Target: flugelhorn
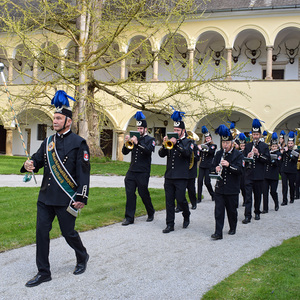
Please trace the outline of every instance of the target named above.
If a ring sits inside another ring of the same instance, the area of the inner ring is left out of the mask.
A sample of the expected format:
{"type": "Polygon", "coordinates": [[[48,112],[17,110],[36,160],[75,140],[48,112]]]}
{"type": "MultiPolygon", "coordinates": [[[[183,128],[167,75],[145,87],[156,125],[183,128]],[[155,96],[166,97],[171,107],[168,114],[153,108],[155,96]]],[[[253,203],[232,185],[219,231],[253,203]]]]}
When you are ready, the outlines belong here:
{"type": "Polygon", "coordinates": [[[128,139],[125,143],[125,147],[128,149],[132,150],[134,146],[134,144],[131,139],[129,141],[128,139]]]}
{"type": "Polygon", "coordinates": [[[170,140],[166,140],[163,144],[166,149],[171,150],[172,149],[174,145],[173,144],[170,140]]]}
{"type": "Polygon", "coordinates": [[[136,136],[138,140],[140,137],[140,133],[137,131],[130,131],[130,139],[128,139],[125,143],[125,147],[130,150],[132,150],[134,148],[134,144],[132,140],[132,137],[135,136],[136,136]]]}

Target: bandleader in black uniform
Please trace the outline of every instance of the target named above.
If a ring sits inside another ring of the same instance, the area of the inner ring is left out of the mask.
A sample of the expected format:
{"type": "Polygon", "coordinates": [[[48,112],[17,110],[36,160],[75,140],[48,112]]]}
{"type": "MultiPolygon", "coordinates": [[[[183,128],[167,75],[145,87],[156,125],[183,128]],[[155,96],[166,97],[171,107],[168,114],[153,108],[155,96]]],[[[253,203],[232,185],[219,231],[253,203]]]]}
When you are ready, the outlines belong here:
{"type": "Polygon", "coordinates": [[[125,143],[122,149],[122,152],[125,156],[131,152],[131,163],[125,178],[126,200],[125,220],[121,223],[124,226],[134,223],[134,217],[136,209],[136,189],[137,189],[145,207],[148,215],[147,222],[153,221],[155,211],[153,207],[148,187],[151,167],[151,156],[155,149],[155,139],[147,134],[147,123],[142,112],[137,112],[135,116],[137,120],[137,130],[141,136],[138,138],[134,135],[131,140],[129,134],[125,138],[125,143]],[[125,145],[130,140],[134,148],[130,149],[125,145]]]}
{"type": "Polygon", "coordinates": [[[265,164],[265,176],[263,190],[263,209],[262,213],[268,213],[269,190],[275,205],[275,211],[278,211],[279,207],[278,195],[277,191],[279,179],[279,172],[280,162],[282,158],[281,152],[278,149],[278,137],[275,131],[272,135],[270,157],[271,161],[265,164]]]}
{"type": "Polygon", "coordinates": [[[203,147],[202,145],[198,145],[200,152],[199,174],[198,177],[198,198],[197,202],[199,203],[202,201],[202,197],[203,179],[205,184],[205,185],[213,201],[213,197],[214,193],[209,175],[212,164],[213,157],[214,157],[217,146],[213,144],[211,135],[206,126],[202,126],[202,133],[204,134],[205,138],[205,145],[208,147],[203,147]]]}
{"type": "Polygon", "coordinates": [[[90,171],[89,154],[89,149],[85,140],[71,131],[72,115],[72,111],[68,108],[69,104],[68,98],[74,100],[63,91],[57,91],[51,103],[57,107],[54,114],[53,125],[56,134],[44,140],[37,152],[31,156],[31,160],[27,160],[21,169],[21,172],[38,172],[40,168],[44,168],[44,174],[41,187],[38,198],[37,207],[36,244],[36,262],[38,270],[37,275],[26,283],[26,287],[32,287],[51,280],[51,276],[49,260],[49,250],[50,242],[49,233],[52,227],[53,219],[57,216],[59,224],[62,234],[69,245],[75,252],[77,263],[73,274],[78,275],[85,271],[89,256],[85,248],[77,231],[74,230],[76,217],[68,211],[70,202],[74,208],[78,210],[84,207],[87,203],[89,188],[90,171]]]}
{"type": "Polygon", "coordinates": [[[294,150],[294,146],[295,146],[294,140],[295,136],[293,131],[291,131],[288,135],[288,140],[287,147],[284,147],[284,150],[282,156],[281,173],[282,183],[282,187],[283,201],[281,204],[282,206],[287,205],[288,200],[287,199],[288,190],[288,186],[289,184],[290,199],[290,203],[294,203],[295,191],[295,184],[297,172],[297,163],[299,155],[299,154],[298,150],[294,150]]]}
{"type": "Polygon", "coordinates": [[[219,176],[216,183],[214,196],[215,204],[215,222],[216,220],[215,232],[211,237],[216,240],[224,238],[222,233],[224,224],[225,210],[226,209],[230,228],[228,234],[233,235],[236,233],[237,219],[237,211],[240,188],[240,180],[242,173],[242,165],[243,157],[242,153],[235,149],[232,135],[230,131],[226,126],[222,124],[217,128],[216,133],[220,135],[222,143],[222,149],[217,152],[213,160],[213,166],[212,168],[219,176]]]}
{"type": "Polygon", "coordinates": [[[190,213],[188,203],[186,199],[185,194],[189,177],[189,171],[190,159],[193,149],[193,144],[191,140],[186,138],[185,131],[185,125],[182,119],[183,112],[174,111],[172,118],[174,121],[174,133],[178,133],[178,140],[174,136],[168,141],[172,143],[171,149],[167,149],[165,144],[169,138],[166,135],[164,138],[164,143],[162,147],[159,151],[159,157],[167,157],[167,163],[165,175],[165,180],[164,184],[166,204],[166,223],[167,227],[163,230],[163,233],[167,233],[174,231],[175,219],[175,198],[183,212],[182,214],[184,219],[183,228],[187,228],[190,222],[190,213]]]}
{"type": "Polygon", "coordinates": [[[252,191],[254,195],[254,206],[255,220],[259,220],[261,211],[260,210],[261,201],[263,189],[264,174],[265,164],[270,161],[270,156],[269,149],[268,145],[260,140],[261,136],[261,124],[258,119],[254,119],[252,125],[252,137],[253,141],[247,144],[246,145],[244,151],[244,157],[249,160],[245,162],[246,171],[245,169],[245,189],[246,193],[245,210],[245,218],[242,222],[246,224],[251,222],[252,213],[252,191]]]}

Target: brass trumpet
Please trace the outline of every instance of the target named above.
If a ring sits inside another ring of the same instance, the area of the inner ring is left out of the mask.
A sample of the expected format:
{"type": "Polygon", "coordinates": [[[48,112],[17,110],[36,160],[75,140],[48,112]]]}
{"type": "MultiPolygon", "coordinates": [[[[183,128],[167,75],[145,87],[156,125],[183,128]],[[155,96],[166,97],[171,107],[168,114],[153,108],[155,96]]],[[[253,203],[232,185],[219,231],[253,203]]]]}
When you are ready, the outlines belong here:
{"type": "Polygon", "coordinates": [[[163,144],[166,149],[170,150],[174,147],[173,143],[169,140],[168,140],[163,143],[163,144]]]}
{"type": "Polygon", "coordinates": [[[134,146],[134,143],[130,140],[129,140],[125,142],[125,147],[130,150],[132,150],[134,146]]]}

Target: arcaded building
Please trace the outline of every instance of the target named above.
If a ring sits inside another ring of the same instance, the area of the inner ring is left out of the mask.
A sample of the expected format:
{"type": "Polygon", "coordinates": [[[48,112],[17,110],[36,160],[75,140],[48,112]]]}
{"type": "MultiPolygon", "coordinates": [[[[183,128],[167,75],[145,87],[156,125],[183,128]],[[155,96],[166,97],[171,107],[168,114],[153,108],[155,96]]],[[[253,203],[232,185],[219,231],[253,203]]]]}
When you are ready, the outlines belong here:
{"type": "MultiPolygon", "coordinates": [[[[176,39],[177,52],[173,59],[182,81],[190,79],[196,82],[204,79],[197,77],[204,61],[209,63],[204,76],[208,76],[218,68],[227,69],[227,76],[221,80],[226,82],[227,90],[215,88],[213,92],[222,102],[223,106],[233,109],[225,121],[234,122],[239,131],[247,133],[251,130],[252,119],[257,118],[264,121],[263,129],[278,133],[282,130],[289,131],[300,127],[300,105],[298,100],[300,93],[300,0],[273,0],[217,1],[207,2],[204,14],[195,15],[186,21],[173,38],[176,39]],[[230,70],[237,64],[243,65],[243,72],[230,77],[230,70]],[[230,89],[241,91],[241,93],[231,93],[230,89]]],[[[105,112],[105,122],[99,142],[105,154],[115,160],[129,160],[131,157],[122,157],[121,150],[125,134],[135,128],[135,109],[124,104],[119,104],[111,97],[99,93],[94,96],[104,102],[105,112]]],[[[34,153],[47,135],[54,134],[51,128],[53,111],[30,105],[25,109],[17,104],[15,108],[29,154],[34,153]]],[[[0,130],[0,153],[8,155],[25,155],[14,121],[5,91],[1,88],[0,101],[1,105],[0,130]]],[[[2,43],[0,59],[6,67],[4,71],[11,94],[21,93],[24,86],[33,86],[34,82],[24,76],[19,76],[18,72],[27,62],[18,57],[18,51],[23,45],[17,42],[8,48],[2,43]]],[[[138,84],[147,85],[150,90],[163,91],[172,77],[172,73],[168,71],[168,59],[159,56],[148,69],[141,74],[138,84]]],[[[149,134],[155,136],[157,147],[159,149],[163,133],[173,130],[173,123],[169,116],[152,114],[144,112],[147,118],[149,134]]],[[[185,118],[187,129],[196,132],[201,138],[201,128],[204,124],[212,132],[223,121],[217,111],[197,119],[190,117],[185,118]]],[[[113,74],[114,78],[126,78],[131,71],[132,64],[125,60],[112,67],[109,73],[99,72],[95,75],[110,82],[109,74],[113,74]]],[[[149,46],[155,54],[167,37],[162,32],[149,39],[149,46]]],[[[116,45],[121,52],[129,51],[131,45],[142,37],[137,31],[127,41],[116,45]]],[[[38,77],[43,70],[33,61],[28,71],[38,77]]],[[[57,45],[57,49],[63,49],[67,56],[69,44],[65,41],[64,45],[57,45]]],[[[165,163],[155,151],[153,163],[165,163]]],[[[136,64],[143,63],[142,50],[137,58],[136,64]]],[[[185,94],[181,99],[187,103],[193,101],[185,94]]],[[[201,106],[195,102],[192,109],[201,110],[201,106]]],[[[218,137],[214,136],[214,140],[218,143],[218,137]]],[[[54,44],[53,51],[57,51],[54,44]]]]}

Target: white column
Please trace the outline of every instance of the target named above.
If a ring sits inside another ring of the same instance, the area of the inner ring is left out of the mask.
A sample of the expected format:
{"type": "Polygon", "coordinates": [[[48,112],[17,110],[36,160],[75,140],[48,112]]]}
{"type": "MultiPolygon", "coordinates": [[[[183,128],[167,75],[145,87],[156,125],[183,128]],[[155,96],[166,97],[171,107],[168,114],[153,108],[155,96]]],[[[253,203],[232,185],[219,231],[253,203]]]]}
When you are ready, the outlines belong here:
{"type": "Polygon", "coordinates": [[[38,61],[35,59],[33,63],[33,83],[37,83],[38,71],[38,61]]]}
{"type": "Polygon", "coordinates": [[[8,83],[11,84],[13,83],[13,59],[8,59],[8,83]]]}
{"type": "Polygon", "coordinates": [[[152,80],[150,81],[154,82],[159,81],[158,78],[158,51],[154,51],[153,54],[154,58],[153,65],[153,73],[152,80]]]}
{"type": "Polygon", "coordinates": [[[189,59],[189,71],[188,75],[190,80],[194,79],[193,78],[194,64],[194,51],[196,50],[192,49],[188,49],[189,59]]]}
{"type": "Polygon", "coordinates": [[[266,75],[265,80],[270,80],[274,79],[272,77],[272,55],[273,47],[267,47],[267,58],[266,71],[266,75]]]}
{"type": "Polygon", "coordinates": [[[126,74],[125,75],[126,69],[126,59],[123,59],[121,62],[120,77],[121,80],[125,80],[126,74]]]}
{"type": "Polygon", "coordinates": [[[230,48],[231,49],[226,49],[227,51],[227,58],[226,67],[227,73],[226,80],[232,80],[231,74],[232,66],[232,49],[230,48]]]}

